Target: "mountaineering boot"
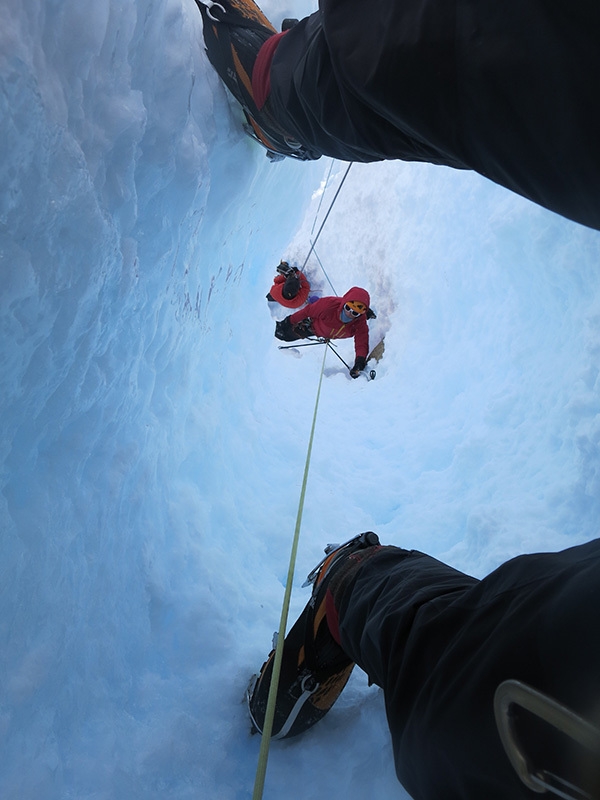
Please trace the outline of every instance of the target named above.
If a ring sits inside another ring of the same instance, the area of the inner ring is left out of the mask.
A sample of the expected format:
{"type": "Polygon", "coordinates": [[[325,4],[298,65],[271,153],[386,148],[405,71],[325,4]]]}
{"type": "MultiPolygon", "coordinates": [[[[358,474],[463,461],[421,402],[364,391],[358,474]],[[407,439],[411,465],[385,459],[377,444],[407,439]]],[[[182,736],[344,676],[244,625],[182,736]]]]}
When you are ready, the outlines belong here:
{"type": "Polygon", "coordinates": [[[288,277],[298,271],[289,265],[288,262],[281,260],[275,271],[284,277],[288,277]]]}
{"type": "MultiPolygon", "coordinates": [[[[272,738],[279,739],[294,736],[305,731],[322,718],[333,705],[350,677],[354,664],[340,646],[334,594],[337,586],[347,583],[343,578],[379,549],[379,538],[374,532],[366,532],[341,545],[327,545],[325,558],[311,571],[304,586],[313,584],[312,596],[300,616],[287,635],[284,642],[272,733],[272,738]]],[[[248,689],[248,704],[254,732],[262,733],[275,655],[273,648],[259,674],[248,689]]]]}
{"type": "Polygon", "coordinates": [[[225,85],[242,108],[246,121],[243,125],[244,131],[267,150],[267,156],[274,162],[287,156],[300,160],[313,160],[321,157],[321,153],[310,151],[283,130],[262,101],[257,104],[253,84],[254,68],[260,51],[265,43],[280,35],[253,0],[195,0],[203,20],[203,38],[208,58],[225,85]]]}

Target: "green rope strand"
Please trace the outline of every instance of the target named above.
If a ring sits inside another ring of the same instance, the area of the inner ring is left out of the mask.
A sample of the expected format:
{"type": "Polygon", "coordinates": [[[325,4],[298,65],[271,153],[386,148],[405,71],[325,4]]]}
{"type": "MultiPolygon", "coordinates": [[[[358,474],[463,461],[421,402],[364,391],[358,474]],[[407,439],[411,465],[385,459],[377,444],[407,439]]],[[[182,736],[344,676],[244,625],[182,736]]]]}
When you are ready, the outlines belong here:
{"type": "Polygon", "coordinates": [[[291,595],[305,495],[316,422],[327,348],[324,348],[324,354],[315,405],[300,497],[292,548],[290,558],[286,585],[277,639],[271,681],[268,696],[252,800],[261,800],[263,795],[276,701],[282,658],[284,641],[291,595]]]}

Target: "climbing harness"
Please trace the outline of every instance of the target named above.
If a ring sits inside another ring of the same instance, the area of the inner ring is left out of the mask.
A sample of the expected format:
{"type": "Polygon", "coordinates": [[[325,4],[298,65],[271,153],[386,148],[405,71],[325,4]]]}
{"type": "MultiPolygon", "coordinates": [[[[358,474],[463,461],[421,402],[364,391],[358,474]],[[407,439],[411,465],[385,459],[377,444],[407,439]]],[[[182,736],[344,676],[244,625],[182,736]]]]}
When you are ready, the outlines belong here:
{"type": "Polygon", "coordinates": [[[509,760],[523,783],[531,790],[538,793],[550,792],[566,800],[592,800],[592,795],[561,777],[547,770],[535,768],[528,757],[516,733],[513,707],[517,706],[531,713],[571,739],[575,743],[589,753],[589,757],[597,764],[600,757],[600,730],[561,704],[524,683],[516,680],[507,680],[499,685],[494,695],[494,712],[499,735],[509,760]]]}
{"type": "Polygon", "coordinates": [[[252,800],[261,800],[263,794],[268,758],[268,754],[272,731],[283,651],[297,552],[313,442],[327,350],[325,348],[320,374],[306,459],[293,540],[289,563],[288,572],[275,651],[273,668],[266,709],[252,800]]]}

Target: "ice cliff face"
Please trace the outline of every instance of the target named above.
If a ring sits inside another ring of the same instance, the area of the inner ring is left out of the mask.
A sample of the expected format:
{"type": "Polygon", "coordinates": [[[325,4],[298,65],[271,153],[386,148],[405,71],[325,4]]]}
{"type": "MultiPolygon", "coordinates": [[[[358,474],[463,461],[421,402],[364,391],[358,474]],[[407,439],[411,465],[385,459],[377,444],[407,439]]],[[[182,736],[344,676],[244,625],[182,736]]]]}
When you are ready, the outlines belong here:
{"type": "MultiPolygon", "coordinates": [[[[52,2],[8,0],[0,10],[0,679],[0,794],[6,798],[199,798],[222,800],[245,797],[252,784],[258,747],[241,700],[250,673],[260,667],[277,626],[321,356],[307,351],[298,359],[277,351],[265,296],[280,257],[303,261],[344,168],[336,166],[320,207],[315,192],[329,164],[269,164],[262,151],[240,133],[237,114],[202,54],[200,17],[192,2],[52,2]]],[[[367,287],[386,333],[386,352],[375,382],[351,381],[337,362],[328,362],[311,466],[292,615],[307,599],[299,585],[326,545],[362,530],[376,529],[383,540],[426,550],[478,575],[524,549],[554,548],[595,536],[598,507],[598,236],[508,195],[477,177],[419,165],[355,165],[307,267],[316,288],[329,293],[319,259],[341,293],[354,284],[367,287]]],[[[358,674],[329,718],[302,740],[273,749],[266,797],[403,797],[394,776],[381,697],[358,674]]],[[[303,13],[272,3],[271,19],[303,13]]]]}

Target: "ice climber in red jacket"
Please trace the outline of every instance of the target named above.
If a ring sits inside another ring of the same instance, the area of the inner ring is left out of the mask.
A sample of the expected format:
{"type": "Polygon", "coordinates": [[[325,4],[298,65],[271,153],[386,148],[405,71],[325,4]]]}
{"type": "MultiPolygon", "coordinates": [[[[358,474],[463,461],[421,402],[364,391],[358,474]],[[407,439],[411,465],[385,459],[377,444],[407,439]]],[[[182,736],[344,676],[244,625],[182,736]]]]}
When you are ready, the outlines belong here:
{"type": "Polygon", "coordinates": [[[369,333],[367,319],[375,316],[369,307],[370,301],[369,293],[364,289],[359,287],[352,287],[341,297],[330,296],[324,297],[292,314],[276,324],[275,336],[285,341],[293,341],[314,336],[328,340],[354,337],[355,348],[355,362],[350,371],[351,377],[356,378],[366,366],[369,349],[369,333]]]}
{"type": "Polygon", "coordinates": [[[305,274],[295,267],[290,266],[286,261],[282,260],[276,269],[277,273],[272,286],[266,298],[270,302],[276,302],[283,306],[291,309],[300,307],[305,305],[308,300],[310,289],[310,283],[305,274]]]}

